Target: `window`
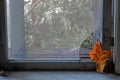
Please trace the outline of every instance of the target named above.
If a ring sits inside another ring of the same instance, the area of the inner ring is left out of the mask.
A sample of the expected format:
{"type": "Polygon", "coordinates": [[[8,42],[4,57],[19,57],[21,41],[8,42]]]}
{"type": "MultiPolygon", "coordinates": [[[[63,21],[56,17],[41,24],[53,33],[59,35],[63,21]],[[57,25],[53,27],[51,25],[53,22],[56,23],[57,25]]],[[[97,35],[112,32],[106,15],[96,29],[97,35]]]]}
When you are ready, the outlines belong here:
{"type": "Polygon", "coordinates": [[[105,4],[104,4],[103,0],[51,0],[6,0],[7,10],[7,32],[8,46],[7,44],[8,50],[8,58],[7,58],[10,64],[7,65],[13,65],[22,68],[26,66],[30,69],[34,67],[38,69],[40,68],[42,69],[46,68],[47,69],[61,69],[60,65],[61,66],[63,66],[62,69],[84,69],[89,66],[88,70],[89,69],[94,68],[94,63],[85,61],[87,65],[80,63],[82,62],[80,58],[80,53],[84,53],[84,54],[88,53],[89,47],[90,49],[99,38],[101,41],[105,41],[103,39],[103,33],[104,27],[103,23],[104,23],[102,19],[106,17],[103,14],[103,8],[105,4]],[[30,66],[31,64],[35,64],[37,66],[30,66]],[[51,67],[46,67],[49,65],[51,67]],[[19,65],[14,65],[17,64],[19,65]]]}
{"type": "Polygon", "coordinates": [[[20,1],[8,0],[8,5],[9,3],[8,10],[8,36],[9,59],[14,60],[64,60],[80,60],[80,53],[87,54],[88,54],[89,47],[90,48],[92,48],[94,40],[94,0],[42,0],[24,0],[20,1]],[[12,16],[17,16],[15,17],[10,17],[12,16]]]}

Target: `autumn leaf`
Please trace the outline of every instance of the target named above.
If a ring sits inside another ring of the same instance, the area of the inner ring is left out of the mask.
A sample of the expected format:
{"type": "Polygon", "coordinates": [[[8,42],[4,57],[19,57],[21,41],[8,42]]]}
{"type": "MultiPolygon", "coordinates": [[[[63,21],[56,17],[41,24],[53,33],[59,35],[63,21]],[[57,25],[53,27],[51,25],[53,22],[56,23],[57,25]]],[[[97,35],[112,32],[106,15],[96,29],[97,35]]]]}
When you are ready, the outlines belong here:
{"type": "Polygon", "coordinates": [[[102,73],[104,69],[107,59],[108,60],[112,58],[112,51],[108,50],[101,50],[101,45],[100,41],[98,41],[93,48],[94,49],[89,52],[90,59],[94,61],[95,63],[96,61],[96,68],[97,72],[102,73]]]}

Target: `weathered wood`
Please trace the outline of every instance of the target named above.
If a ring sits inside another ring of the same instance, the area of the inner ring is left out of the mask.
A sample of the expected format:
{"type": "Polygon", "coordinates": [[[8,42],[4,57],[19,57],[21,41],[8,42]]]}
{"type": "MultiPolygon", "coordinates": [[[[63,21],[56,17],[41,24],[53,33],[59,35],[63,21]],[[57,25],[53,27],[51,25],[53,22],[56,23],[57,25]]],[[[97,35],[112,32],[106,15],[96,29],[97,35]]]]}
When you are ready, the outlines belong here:
{"type": "Polygon", "coordinates": [[[114,49],[113,58],[115,66],[115,72],[119,74],[120,74],[120,0],[115,0],[114,11],[114,33],[115,41],[114,42],[115,44],[113,48],[114,48],[113,51],[114,49]]]}
{"type": "Polygon", "coordinates": [[[5,3],[5,0],[0,0],[0,66],[2,66],[4,64],[7,59],[7,33],[6,29],[7,31],[6,26],[6,15],[5,11],[6,13],[5,9],[5,5],[4,7],[5,3]]]}
{"type": "Polygon", "coordinates": [[[112,0],[104,0],[103,5],[103,38],[102,45],[102,49],[106,49],[110,50],[111,48],[111,40],[113,27],[113,23],[112,12],[112,0]]]}

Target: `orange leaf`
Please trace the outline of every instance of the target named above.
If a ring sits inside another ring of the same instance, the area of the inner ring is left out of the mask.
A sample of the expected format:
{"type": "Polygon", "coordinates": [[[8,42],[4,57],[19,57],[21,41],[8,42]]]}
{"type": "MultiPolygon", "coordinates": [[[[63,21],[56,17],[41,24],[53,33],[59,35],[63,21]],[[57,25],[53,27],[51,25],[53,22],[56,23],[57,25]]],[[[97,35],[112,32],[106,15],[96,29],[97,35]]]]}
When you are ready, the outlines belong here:
{"type": "Polygon", "coordinates": [[[98,41],[95,46],[94,46],[92,51],[89,52],[90,59],[94,61],[95,63],[96,61],[96,68],[97,72],[98,72],[102,73],[104,69],[107,59],[108,60],[112,58],[112,52],[109,50],[101,50],[101,45],[100,41],[98,41]]]}
{"type": "Polygon", "coordinates": [[[99,40],[97,43],[93,48],[94,51],[99,52],[101,51],[101,44],[99,40]]]}

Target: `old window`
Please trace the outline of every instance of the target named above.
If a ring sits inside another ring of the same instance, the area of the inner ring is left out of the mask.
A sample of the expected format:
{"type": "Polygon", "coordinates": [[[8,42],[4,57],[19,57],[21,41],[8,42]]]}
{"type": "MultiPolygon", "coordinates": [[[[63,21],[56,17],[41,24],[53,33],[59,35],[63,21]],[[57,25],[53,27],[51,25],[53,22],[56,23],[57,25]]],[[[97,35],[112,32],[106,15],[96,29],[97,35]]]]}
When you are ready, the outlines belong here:
{"type": "Polygon", "coordinates": [[[8,41],[9,47],[8,45],[9,51],[9,59],[36,60],[79,60],[80,55],[79,57],[80,52],[87,54],[89,48],[92,48],[94,40],[94,0],[24,0],[22,1],[8,0],[9,5],[8,8],[9,8],[8,15],[8,41]],[[14,7],[17,5],[19,7],[14,7]],[[13,15],[15,17],[10,17],[13,15]]]}
{"type": "MultiPolygon", "coordinates": [[[[94,44],[98,39],[102,41],[103,41],[103,22],[103,18],[105,18],[103,14],[104,1],[102,0],[6,0],[6,9],[7,15],[6,19],[7,23],[7,40],[8,46],[7,44],[8,49],[7,58],[10,63],[21,63],[18,65],[13,64],[16,66],[23,67],[27,66],[26,68],[32,68],[34,67],[44,69],[44,68],[51,69],[60,69],[60,66],[63,66],[63,68],[68,69],[77,69],[84,68],[82,64],[79,62],[82,62],[80,57],[86,57],[86,53],[88,58],[88,53],[89,49],[91,49],[94,44]],[[28,66],[35,63],[38,66],[28,66]],[[51,67],[46,67],[49,65],[51,67]]],[[[94,65],[89,65],[89,69],[94,68],[94,65]]],[[[87,64],[91,64],[93,63],[89,63],[87,64]]]]}

